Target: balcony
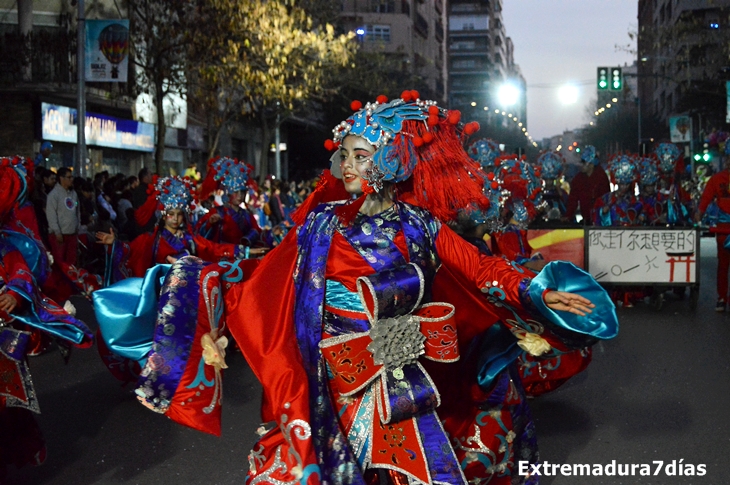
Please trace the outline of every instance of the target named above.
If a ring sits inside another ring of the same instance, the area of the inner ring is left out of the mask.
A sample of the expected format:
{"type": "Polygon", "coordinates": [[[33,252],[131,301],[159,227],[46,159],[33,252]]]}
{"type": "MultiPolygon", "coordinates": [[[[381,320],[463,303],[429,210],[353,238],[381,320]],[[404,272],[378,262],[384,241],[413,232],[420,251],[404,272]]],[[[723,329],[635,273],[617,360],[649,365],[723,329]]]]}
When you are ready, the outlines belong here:
{"type": "Polygon", "coordinates": [[[425,39],[429,38],[428,37],[428,22],[420,13],[416,12],[414,23],[414,30],[425,39]]]}

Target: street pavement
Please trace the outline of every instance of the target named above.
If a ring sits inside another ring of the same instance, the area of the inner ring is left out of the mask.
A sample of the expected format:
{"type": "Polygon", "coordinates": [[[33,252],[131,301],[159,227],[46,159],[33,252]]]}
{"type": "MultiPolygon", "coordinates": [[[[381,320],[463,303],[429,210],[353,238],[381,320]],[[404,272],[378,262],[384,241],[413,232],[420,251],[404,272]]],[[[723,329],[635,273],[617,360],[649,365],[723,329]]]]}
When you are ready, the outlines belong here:
{"type": "MultiPolygon", "coordinates": [[[[615,476],[541,476],[542,485],[655,484],[730,484],[730,393],[726,392],[730,378],[730,314],[714,312],[716,252],[713,239],[702,238],[700,297],[696,311],[692,311],[687,297],[682,301],[669,296],[660,312],[646,302],[631,308],[617,308],[621,329],[617,339],[596,344],[590,368],[554,392],[531,401],[542,459],[550,464],[616,464],[615,476]],[[618,465],[650,465],[650,476],[640,476],[641,468],[634,467],[635,476],[618,476],[618,465]],[[689,465],[705,465],[705,476],[667,475],[689,465]],[[662,471],[655,476],[658,460],[662,462],[662,471]]],[[[229,369],[225,372],[222,437],[215,437],[182,427],[138,404],[131,386],[123,388],[104,367],[95,349],[76,350],[67,366],[55,351],[32,359],[31,366],[43,414],[37,417],[47,439],[48,459],[40,468],[10,469],[8,484],[136,484],[143,485],[198,484],[243,484],[248,466],[247,455],[255,440],[259,419],[260,386],[240,354],[228,354],[229,369]]],[[[95,327],[89,308],[82,300],[75,300],[80,315],[95,327]]]]}

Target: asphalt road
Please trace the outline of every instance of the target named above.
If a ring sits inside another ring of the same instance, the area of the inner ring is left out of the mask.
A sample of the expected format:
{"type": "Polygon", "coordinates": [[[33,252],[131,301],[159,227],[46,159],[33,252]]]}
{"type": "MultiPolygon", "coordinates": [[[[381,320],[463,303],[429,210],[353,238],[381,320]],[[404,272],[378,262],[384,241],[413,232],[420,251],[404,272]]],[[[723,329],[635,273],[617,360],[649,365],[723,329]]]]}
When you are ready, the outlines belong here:
{"type": "MultiPolygon", "coordinates": [[[[730,484],[730,393],[726,392],[730,377],[730,313],[715,313],[715,248],[713,239],[702,239],[700,299],[697,310],[692,311],[686,298],[682,301],[669,298],[660,312],[645,303],[629,309],[618,308],[621,330],[618,338],[594,346],[594,360],[585,372],[552,393],[532,401],[542,459],[553,464],[617,464],[615,476],[542,476],[542,485],[655,484],[730,484]],[[618,465],[650,465],[650,476],[640,476],[641,469],[634,466],[635,476],[618,476],[618,465]],[[706,466],[705,476],[667,475],[673,471],[679,474],[680,463],[684,472],[689,464],[706,466]],[[655,476],[657,461],[663,461],[661,472],[655,476]],[[665,467],[676,459],[677,467],[665,467]]],[[[260,387],[240,354],[229,355],[224,387],[223,434],[218,438],[182,427],[136,403],[131,387],[123,388],[106,370],[94,349],[76,350],[67,366],[55,351],[32,359],[31,366],[43,413],[38,418],[47,440],[48,459],[41,468],[10,469],[8,484],[131,484],[150,485],[173,484],[242,484],[248,467],[247,456],[259,424],[260,387]]],[[[88,315],[89,308],[77,301],[80,315],[88,315]]]]}

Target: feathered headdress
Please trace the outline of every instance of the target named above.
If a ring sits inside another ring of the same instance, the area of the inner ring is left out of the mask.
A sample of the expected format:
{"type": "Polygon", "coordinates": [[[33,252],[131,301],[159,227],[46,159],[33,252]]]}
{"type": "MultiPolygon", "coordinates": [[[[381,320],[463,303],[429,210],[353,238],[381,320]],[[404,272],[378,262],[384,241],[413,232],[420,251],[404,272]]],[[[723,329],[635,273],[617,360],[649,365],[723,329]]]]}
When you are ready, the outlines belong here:
{"type": "Polygon", "coordinates": [[[160,177],[154,176],[153,183],[149,185],[147,191],[148,197],[146,202],[135,211],[135,220],[139,226],[145,226],[154,214],[156,210],[167,211],[178,209],[190,212],[193,201],[193,181],[187,177],[160,177]]]}
{"type": "Polygon", "coordinates": [[[495,162],[496,167],[493,180],[502,191],[502,198],[504,206],[511,211],[512,216],[519,226],[524,228],[547,206],[542,197],[542,182],[538,173],[533,166],[513,155],[499,156],[495,162]]]}
{"type": "MultiPolygon", "coordinates": [[[[470,135],[478,131],[479,125],[474,122],[461,125],[459,111],[448,111],[437,106],[436,102],[420,100],[416,91],[404,91],[399,98],[389,102],[384,96],[379,96],[375,103],[369,103],[363,108],[359,101],[352,102],[351,108],[357,112],[333,129],[333,139],[325,141],[325,148],[335,151],[346,136],[353,135],[362,137],[376,148],[372,157],[373,165],[366,176],[368,183],[361,198],[337,209],[342,222],[348,223],[353,219],[363,202],[366,194],[381,188],[383,182],[395,183],[399,196],[429,210],[438,218],[444,220],[453,220],[459,210],[472,204],[483,208],[485,201],[481,193],[482,180],[477,174],[479,166],[468,157],[463,147],[462,135],[470,135]]],[[[342,177],[338,158],[336,153],[332,160],[331,173],[338,178],[342,177]]]]}
{"type": "Polygon", "coordinates": [[[565,163],[564,157],[558,152],[545,152],[538,157],[537,164],[540,169],[541,176],[543,179],[554,180],[559,178],[562,174],[565,163]]]}
{"type": "Polygon", "coordinates": [[[628,155],[617,155],[610,160],[608,166],[608,170],[615,184],[631,184],[637,180],[638,168],[635,161],[628,155]]]}
{"type": "Polygon", "coordinates": [[[14,207],[21,205],[26,201],[32,188],[33,167],[33,161],[20,156],[4,157],[0,158],[0,187],[0,218],[6,217],[14,207]]]}
{"type": "Polygon", "coordinates": [[[473,160],[477,161],[485,172],[490,172],[494,170],[494,163],[496,159],[501,153],[498,143],[493,140],[485,138],[482,138],[472,143],[468,148],[468,154],[473,160]]]}

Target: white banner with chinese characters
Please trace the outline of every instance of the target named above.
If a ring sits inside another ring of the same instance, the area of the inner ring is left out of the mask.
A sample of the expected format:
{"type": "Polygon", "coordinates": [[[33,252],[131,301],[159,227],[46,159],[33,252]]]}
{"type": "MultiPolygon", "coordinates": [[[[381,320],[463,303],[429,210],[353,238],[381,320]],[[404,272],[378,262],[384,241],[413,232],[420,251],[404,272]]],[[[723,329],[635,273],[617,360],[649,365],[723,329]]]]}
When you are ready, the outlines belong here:
{"type": "Polygon", "coordinates": [[[699,238],[697,230],[690,228],[647,228],[593,227],[587,229],[586,243],[587,247],[587,270],[600,283],[653,284],[693,284],[698,282],[699,238]]]}

